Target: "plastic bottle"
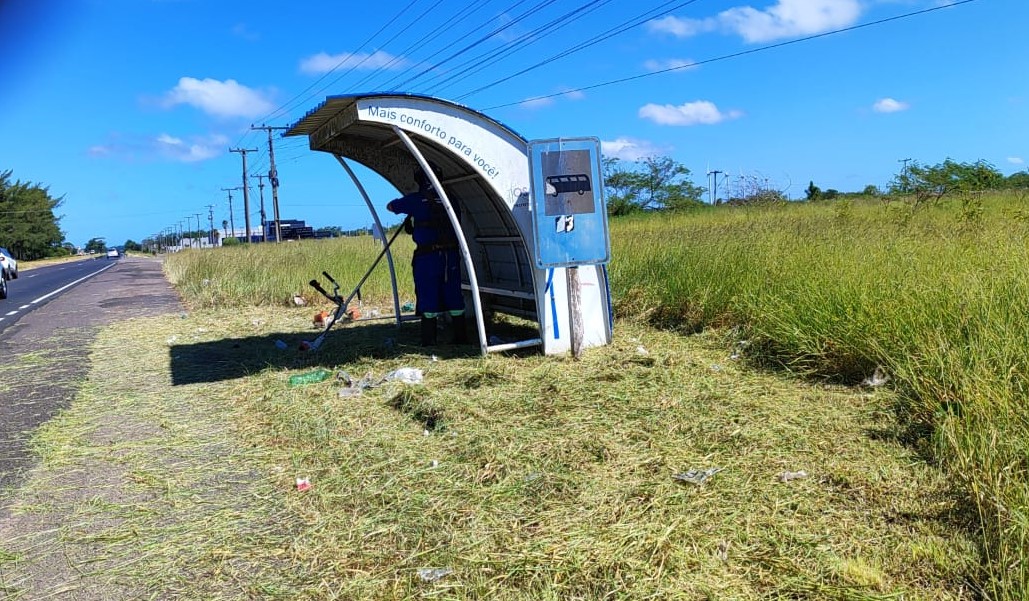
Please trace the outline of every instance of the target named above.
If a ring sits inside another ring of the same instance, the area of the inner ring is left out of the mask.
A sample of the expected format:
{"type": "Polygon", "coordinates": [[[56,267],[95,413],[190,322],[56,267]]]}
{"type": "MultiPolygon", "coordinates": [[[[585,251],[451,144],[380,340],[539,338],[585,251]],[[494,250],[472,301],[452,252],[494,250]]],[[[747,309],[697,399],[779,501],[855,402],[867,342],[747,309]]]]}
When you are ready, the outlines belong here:
{"type": "Polygon", "coordinates": [[[291,376],[288,381],[290,387],[300,386],[324,381],[332,375],[330,371],[325,369],[318,369],[313,371],[291,376]]]}

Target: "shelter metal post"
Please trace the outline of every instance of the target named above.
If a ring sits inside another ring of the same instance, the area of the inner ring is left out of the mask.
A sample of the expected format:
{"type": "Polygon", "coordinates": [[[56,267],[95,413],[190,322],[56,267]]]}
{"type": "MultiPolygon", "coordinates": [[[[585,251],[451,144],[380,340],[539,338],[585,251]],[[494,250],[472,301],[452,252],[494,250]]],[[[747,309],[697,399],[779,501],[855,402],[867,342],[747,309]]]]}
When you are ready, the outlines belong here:
{"type": "Polygon", "coordinates": [[[417,161],[439,195],[455,233],[460,249],[462,257],[469,279],[481,354],[485,356],[488,351],[477,278],[469,249],[461,227],[454,210],[440,182],[427,161],[407,134],[394,124],[392,129],[404,143],[417,161]]]}
{"type": "MultiPolygon", "coordinates": [[[[376,226],[383,237],[383,241],[385,244],[385,231],[371,200],[364,187],[352,169],[342,156],[334,154],[335,157],[349,175],[362,196],[368,207],[376,226]]],[[[390,274],[393,294],[394,310],[397,325],[400,325],[402,320],[401,309],[399,301],[398,289],[393,259],[391,251],[387,246],[386,251],[386,257],[390,274]]]]}

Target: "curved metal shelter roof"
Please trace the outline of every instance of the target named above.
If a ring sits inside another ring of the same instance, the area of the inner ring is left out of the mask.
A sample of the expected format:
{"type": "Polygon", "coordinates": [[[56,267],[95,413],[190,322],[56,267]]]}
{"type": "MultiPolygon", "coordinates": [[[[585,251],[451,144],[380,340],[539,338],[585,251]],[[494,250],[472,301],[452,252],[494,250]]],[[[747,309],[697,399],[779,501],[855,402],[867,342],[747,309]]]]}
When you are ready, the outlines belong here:
{"type": "Polygon", "coordinates": [[[537,284],[531,260],[532,240],[528,201],[527,141],[502,123],[461,105],[428,96],[388,93],[331,96],[288,129],[283,136],[308,135],[310,148],[360,163],[406,194],[418,190],[415,174],[421,171],[418,161],[398,134],[398,129],[409,134],[418,151],[431,164],[449,199],[460,214],[461,227],[469,249],[484,308],[538,320],[537,284]]]}

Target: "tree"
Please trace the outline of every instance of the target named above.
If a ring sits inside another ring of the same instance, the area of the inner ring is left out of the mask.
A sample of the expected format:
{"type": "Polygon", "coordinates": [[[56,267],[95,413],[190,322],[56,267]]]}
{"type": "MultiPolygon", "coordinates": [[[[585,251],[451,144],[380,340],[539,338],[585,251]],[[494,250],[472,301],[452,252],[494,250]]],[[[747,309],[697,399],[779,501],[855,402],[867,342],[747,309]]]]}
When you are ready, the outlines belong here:
{"type": "Polygon", "coordinates": [[[928,201],[937,201],[949,193],[990,190],[999,188],[1004,184],[1005,178],[992,164],[982,160],[971,163],[959,163],[948,158],[944,162],[931,166],[925,166],[916,161],[892,179],[890,186],[890,194],[914,195],[916,206],[928,201]]]}
{"type": "Polygon", "coordinates": [[[1008,176],[1005,181],[1005,187],[1010,188],[1029,188],[1029,171],[1019,171],[1008,176]]]}
{"type": "Polygon", "coordinates": [[[86,244],[84,248],[87,253],[104,253],[107,249],[105,240],[102,238],[91,238],[86,244]]]}
{"type": "Polygon", "coordinates": [[[142,251],[142,246],[138,243],[130,239],[127,239],[123,246],[125,251],[142,251]]]}
{"type": "Polygon", "coordinates": [[[50,196],[48,188],[33,183],[17,181],[11,182],[12,171],[0,172],[0,246],[7,247],[17,259],[38,259],[58,252],[64,237],[58,225],[59,219],[52,212],[62,204],[64,198],[54,198],[50,196]]]}
{"type": "Polygon", "coordinates": [[[822,193],[819,187],[814,185],[813,181],[809,181],[809,186],[805,189],[806,200],[811,201],[818,200],[822,197],[822,193]]]}
{"type": "Polygon", "coordinates": [[[621,168],[620,159],[605,157],[603,161],[604,173],[604,182],[609,214],[614,215],[622,215],[645,210],[680,210],[703,205],[702,197],[706,190],[693,184],[689,179],[690,169],[668,157],[648,157],[635,162],[631,169],[621,168]]]}

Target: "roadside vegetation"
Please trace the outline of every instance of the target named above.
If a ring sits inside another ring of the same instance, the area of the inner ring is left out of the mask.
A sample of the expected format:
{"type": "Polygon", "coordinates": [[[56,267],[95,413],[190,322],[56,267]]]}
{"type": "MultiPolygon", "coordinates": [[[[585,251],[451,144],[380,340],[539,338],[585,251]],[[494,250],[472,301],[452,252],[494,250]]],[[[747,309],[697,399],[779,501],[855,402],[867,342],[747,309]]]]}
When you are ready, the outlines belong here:
{"type": "Polygon", "coordinates": [[[622,319],[614,345],[589,350],[581,361],[532,353],[480,356],[466,348],[440,347],[438,361],[415,345],[418,327],[368,323],[345,325],[315,355],[279,350],[273,342],[282,339],[292,348],[310,332],[311,307],[207,308],[119,323],[104,330],[93,349],[92,371],[72,407],[42,428],[33,444],[44,463],[19,490],[11,519],[0,522],[0,595],[13,600],[55,597],[119,599],[574,599],[975,599],[970,577],[980,563],[976,539],[950,480],[899,442],[891,392],[803,381],[742,366],[719,331],[688,337],[622,319]],[[291,389],[288,378],[320,367],[377,382],[401,367],[423,370],[422,384],[386,382],[355,395],[337,379],[291,389]]]}
{"type": "MultiPolygon", "coordinates": [[[[640,213],[613,220],[611,273],[618,318],[645,322],[689,334],[711,328],[729,334],[747,361],[838,384],[884,383],[899,393],[890,406],[901,426],[898,438],[935,464],[960,488],[969,505],[965,517],[980,531],[981,565],[969,576],[989,599],[1015,599],[1029,597],[1029,571],[1025,559],[1029,500],[1029,416],[1025,401],[1029,383],[1029,243],[1029,206],[1023,192],[985,193],[953,191],[936,199],[912,194],[795,203],[759,202],[670,213],[640,213]]],[[[356,282],[378,250],[373,246],[351,255],[364,242],[357,240],[318,243],[342,250],[323,253],[316,244],[277,247],[261,259],[254,248],[230,249],[247,257],[246,263],[288,261],[282,282],[217,269],[215,253],[170,257],[168,271],[197,305],[265,303],[283,304],[304,287],[302,274],[317,273],[322,265],[335,266],[342,282],[356,282]]],[[[384,298],[389,288],[384,279],[369,281],[368,291],[384,298]]],[[[408,262],[401,249],[397,262],[402,271],[408,262]]],[[[239,257],[231,257],[224,264],[240,266],[239,257]]],[[[254,273],[268,274],[277,270],[255,269],[254,273]]]]}
{"type": "MultiPolygon", "coordinates": [[[[755,179],[722,206],[705,206],[676,165],[654,160],[621,181],[618,216],[613,217],[611,278],[617,318],[615,344],[588,351],[582,361],[520,353],[482,358],[459,348],[440,349],[441,362],[414,345],[414,326],[345,323],[316,355],[287,351],[309,336],[311,316],[324,302],[306,283],[325,269],[347,288],[359,281],[382,247],[368,237],[185,251],[166,257],[166,271],[191,310],[185,315],[128,321],[106,330],[94,349],[93,372],[72,409],[40,431],[35,443],[45,466],[26,486],[14,508],[22,530],[0,533],[0,591],[14,598],[91,588],[121,597],[392,599],[419,597],[514,599],[1021,599],[1028,598],[1029,414],[1029,201],[1021,190],[980,192],[1008,184],[983,164],[908,165],[888,190],[846,195],[809,185],[807,202],[792,202],[755,179]],[[356,394],[340,378],[292,389],[287,378],[320,367],[381,384],[356,394]],[[382,381],[400,367],[423,370],[421,385],[382,381]],[[54,531],[51,514],[70,512],[77,518],[54,531]],[[71,566],[59,574],[50,559],[59,549],[71,566]],[[85,493],[74,483],[96,472],[85,493]]],[[[389,273],[381,265],[362,289],[365,307],[390,312],[389,273]]],[[[401,235],[394,248],[402,301],[411,299],[409,239],[401,235]]]]}
{"type": "Polygon", "coordinates": [[[18,261],[72,255],[75,246],[64,242],[64,236],[59,227],[59,219],[53,211],[61,206],[64,198],[51,197],[48,187],[37,183],[12,180],[12,170],[0,170],[0,247],[6,247],[18,261]]]}
{"type": "Polygon", "coordinates": [[[1021,192],[989,194],[966,194],[928,202],[924,199],[849,201],[788,205],[776,203],[674,216],[643,216],[617,222],[614,227],[612,276],[620,314],[645,314],[649,321],[693,333],[708,327],[732,328],[747,356],[756,363],[842,383],[857,384],[866,379],[886,380],[899,393],[894,410],[905,425],[904,439],[961,484],[981,533],[985,561],[978,584],[989,599],[1029,598],[1029,569],[1026,543],[1029,538],[1029,406],[1029,205],[1021,192]]]}

